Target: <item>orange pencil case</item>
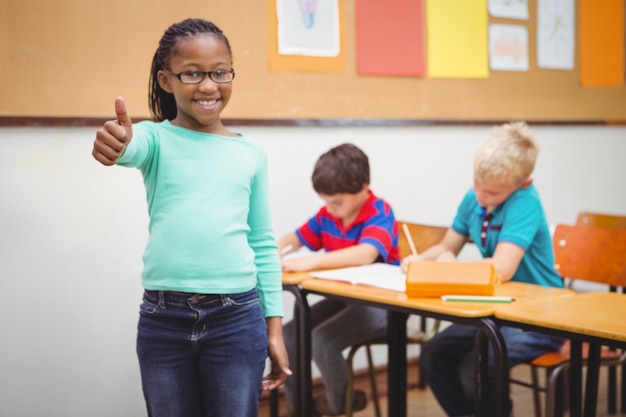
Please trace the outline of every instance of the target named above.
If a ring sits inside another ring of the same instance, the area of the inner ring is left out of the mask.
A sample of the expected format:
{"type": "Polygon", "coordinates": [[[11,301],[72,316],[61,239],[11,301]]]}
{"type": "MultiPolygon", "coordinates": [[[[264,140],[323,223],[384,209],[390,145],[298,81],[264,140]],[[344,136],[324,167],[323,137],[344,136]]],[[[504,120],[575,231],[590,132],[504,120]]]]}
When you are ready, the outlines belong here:
{"type": "Polygon", "coordinates": [[[479,262],[447,262],[425,261],[417,261],[409,264],[406,279],[406,292],[409,297],[440,297],[444,295],[475,295],[492,296],[499,282],[499,278],[492,264],[479,262]]]}

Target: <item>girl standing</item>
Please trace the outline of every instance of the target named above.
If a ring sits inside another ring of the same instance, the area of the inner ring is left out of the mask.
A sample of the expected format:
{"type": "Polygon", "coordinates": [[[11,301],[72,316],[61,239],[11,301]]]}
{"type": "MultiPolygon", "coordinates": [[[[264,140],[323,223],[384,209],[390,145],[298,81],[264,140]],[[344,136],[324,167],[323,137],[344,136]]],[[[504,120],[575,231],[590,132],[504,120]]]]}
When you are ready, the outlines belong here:
{"type": "Polygon", "coordinates": [[[142,284],[145,290],[138,325],[137,348],[145,399],[150,417],[258,417],[258,400],[261,391],[279,387],[291,373],[282,335],[282,302],[281,267],[270,220],[266,153],[256,141],[232,132],[223,125],[219,116],[231,97],[233,79],[232,54],[228,40],[218,27],[202,19],[188,19],[168,27],[161,39],[153,59],[150,80],[150,108],[154,121],[146,121],[133,125],[121,97],[115,100],[116,120],[107,122],[97,132],[92,154],[101,164],[137,167],[143,175],[150,219],[149,238],[143,257],[142,284]],[[263,372],[269,351],[272,372],[264,378],[263,372]]]}

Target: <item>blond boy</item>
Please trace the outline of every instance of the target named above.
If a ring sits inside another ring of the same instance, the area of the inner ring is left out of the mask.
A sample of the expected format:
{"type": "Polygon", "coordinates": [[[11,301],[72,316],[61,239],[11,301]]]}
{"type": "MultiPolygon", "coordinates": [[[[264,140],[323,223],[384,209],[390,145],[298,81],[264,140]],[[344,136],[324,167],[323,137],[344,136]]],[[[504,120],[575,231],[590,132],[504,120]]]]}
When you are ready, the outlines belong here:
{"type": "MultiPolygon", "coordinates": [[[[477,151],[474,162],[474,185],[461,201],[455,219],[440,243],[424,251],[420,256],[405,258],[401,264],[405,270],[409,262],[424,260],[454,261],[467,241],[471,238],[486,262],[493,264],[502,281],[517,281],[552,287],[562,287],[562,280],[554,268],[554,257],[551,237],[540,198],[531,178],[539,150],[530,130],[524,122],[517,122],[495,127],[477,151]]],[[[474,412],[475,353],[474,345],[477,329],[471,326],[452,324],[425,345],[421,354],[421,362],[425,378],[442,407],[449,416],[472,416],[474,412]]],[[[558,350],[564,340],[543,334],[505,327],[500,328],[507,346],[509,367],[528,362],[546,352],[558,350]]],[[[487,400],[487,416],[495,416],[495,398],[487,400]]],[[[488,395],[494,396],[493,369],[490,369],[488,395]]],[[[509,400],[509,413],[513,409],[509,400]]]]}

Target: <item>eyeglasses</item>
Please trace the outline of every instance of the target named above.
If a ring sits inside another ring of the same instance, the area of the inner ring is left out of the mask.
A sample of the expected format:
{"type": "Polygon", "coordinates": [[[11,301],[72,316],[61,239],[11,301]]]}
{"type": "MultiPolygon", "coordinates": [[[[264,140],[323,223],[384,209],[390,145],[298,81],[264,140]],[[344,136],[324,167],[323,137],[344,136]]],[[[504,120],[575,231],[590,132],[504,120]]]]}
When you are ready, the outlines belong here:
{"type": "Polygon", "coordinates": [[[235,75],[235,71],[233,69],[227,70],[219,69],[217,70],[204,72],[195,70],[191,71],[186,71],[178,73],[172,73],[171,71],[167,70],[169,72],[180,80],[183,84],[199,84],[208,76],[210,80],[218,84],[229,83],[234,79],[235,75]]]}

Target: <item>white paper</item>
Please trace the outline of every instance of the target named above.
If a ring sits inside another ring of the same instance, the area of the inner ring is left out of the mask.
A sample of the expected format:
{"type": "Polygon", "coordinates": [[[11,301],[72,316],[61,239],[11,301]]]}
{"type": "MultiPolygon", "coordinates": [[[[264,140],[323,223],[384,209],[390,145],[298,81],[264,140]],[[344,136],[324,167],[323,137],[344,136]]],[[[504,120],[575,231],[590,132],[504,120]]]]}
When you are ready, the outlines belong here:
{"type": "Polygon", "coordinates": [[[276,6],[278,22],[277,32],[278,36],[278,52],[282,55],[299,55],[325,57],[335,57],[339,55],[340,49],[339,9],[337,0],[276,0],[276,6]]]}
{"type": "Polygon", "coordinates": [[[529,16],[527,0],[489,0],[488,7],[490,15],[496,17],[515,19],[527,20],[529,16]]]}
{"type": "Polygon", "coordinates": [[[354,285],[360,284],[372,286],[396,291],[405,292],[406,288],[406,276],[399,266],[382,263],[375,263],[366,265],[329,270],[311,272],[310,275],[315,278],[348,282],[354,285]]]}
{"type": "Polygon", "coordinates": [[[538,66],[542,68],[570,70],[574,69],[574,0],[538,0],[537,47],[537,60],[538,66]]]}
{"type": "Polygon", "coordinates": [[[489,27],[489,39],[490,67],[492,70],[509,71],[528,71],[529,67],[528,52],[528,32],[526,27],[515,25],[491,24],[489,27]]]}

